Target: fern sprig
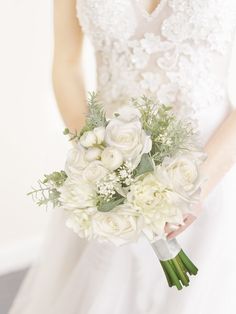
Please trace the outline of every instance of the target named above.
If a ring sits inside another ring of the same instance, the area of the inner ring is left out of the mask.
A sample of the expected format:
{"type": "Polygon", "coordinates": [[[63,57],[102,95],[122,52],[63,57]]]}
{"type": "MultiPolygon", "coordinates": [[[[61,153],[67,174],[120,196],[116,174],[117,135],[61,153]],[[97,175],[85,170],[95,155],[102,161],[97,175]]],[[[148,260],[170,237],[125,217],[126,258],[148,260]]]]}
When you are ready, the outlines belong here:
{"type": "Polygon", "coordinates": [[[88,111],[86,119],[86,124],[84,128],[81,131],[79,135],[80,138],[85,132],[93,130],[94,128],[103,126],[105,127],[107,122],[105,112],[102,105],[98,100],[98,94],[95,92],[91,92],[89,93],[88,104],[88,111]]]}

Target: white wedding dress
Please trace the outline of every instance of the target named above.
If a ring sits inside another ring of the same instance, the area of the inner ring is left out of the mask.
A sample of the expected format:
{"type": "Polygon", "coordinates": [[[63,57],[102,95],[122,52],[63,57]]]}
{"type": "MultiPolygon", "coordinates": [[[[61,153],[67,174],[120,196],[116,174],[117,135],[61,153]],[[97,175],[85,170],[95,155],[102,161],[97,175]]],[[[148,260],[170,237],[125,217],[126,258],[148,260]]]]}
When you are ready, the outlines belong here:
{"type": "MultiPolygon", "coordinates": [[[[167,286],[165,277],[157,259],[149,243],[143,237],[137,243],[117,248],[109,244],[87,243],[65,227],[63,212],[59,209],[53,213],[48,235],[40,260],[32,267],[9,314],[193,314],[234,314],[236,307],[235,287],[236,277],[236,258],[229,256],[234,243],[236,212],[234,206],[225,206],[221,191],[222,182],[209,197],[205,205],[205,211],[194,225],[178,238],[184,249],[200,269],[197,277],[191,278],[191,286],[179,292],[167,286]]],[[[227,89],[227,78],[236,22],[236,0],[162,0],[152,14],[148,14],[137,0],[77,0],[77,9],[78,17],[84,32],[90,37],[95,49],[97,60],[98,88],[108,116],[117,108],[123,105],[129,97],[144,94],[155,96],[161,103],[173,103],[179,111],[192,117],[198,121],[202,140],[205,144],[231,110],[227,89]]]]}

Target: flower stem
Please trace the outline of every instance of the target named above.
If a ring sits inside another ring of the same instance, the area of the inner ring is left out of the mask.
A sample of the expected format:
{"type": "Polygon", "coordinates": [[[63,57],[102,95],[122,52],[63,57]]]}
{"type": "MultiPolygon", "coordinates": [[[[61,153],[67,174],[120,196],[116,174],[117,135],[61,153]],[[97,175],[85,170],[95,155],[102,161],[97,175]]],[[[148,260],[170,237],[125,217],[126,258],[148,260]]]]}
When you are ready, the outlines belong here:
{"type": "Polygon", "coordinates": [[[165,265],[165,262],[164,261],[160,261],[162,267],[166,276],[166,277],[169,287],[172,287],[173,285],[173,283],[170,277],[170,275],[169,275],[165,265]]]}
{"type": "Polygon", "coordinates": [[[171,261],[173,264],[176,270],[176,273],[178,277],[181,281],[184,286],[188,286],[189,284],[189,279],[187,275],[185,274],[187,273],[183,271],[181,267],[176,258],[172,259],[171,261]]]}
{"type": "Polygon", "coordinates": [[[162,262],[165,264],[166,270],[168,272],[168,276],[169,275],[174,286],[176,286],[178,290],[181,290],[182,288],[182,286],[177,275],[173,266],[171,262],[171,260],[166,261],[162,262]]]}
{"type": "Polygon", "coordinates": [[[190,279],[189,278],[190,275],[196,275],[198,271],[197,267],[194,265],[181,248],[178,243],[176,239],[170,240],[160,239],[155,242],[151,244],[160,262],[166,277],[169,287],[175,286],[180,291],[185,285],[185,287],[189,286],[190,279]]]}
{"type": "Polygon", "coordinates": [[[196,275],[198,271],[198,269],[197,268],[187,256],[182,249],[179,254],[178,254],[181,260],[185,266],[186,269],[190,275],[196,275]]]}

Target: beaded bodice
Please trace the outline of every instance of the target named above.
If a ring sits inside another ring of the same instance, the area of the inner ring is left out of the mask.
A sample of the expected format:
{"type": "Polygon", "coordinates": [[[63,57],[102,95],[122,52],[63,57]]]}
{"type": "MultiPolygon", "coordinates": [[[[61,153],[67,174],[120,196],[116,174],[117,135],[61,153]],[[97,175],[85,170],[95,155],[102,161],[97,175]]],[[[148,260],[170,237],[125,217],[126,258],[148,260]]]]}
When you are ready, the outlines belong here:
{"type": "Polygon", "coordinates": [[[236,0],[161,0],[159,4],[151,14],[147,13],[138,0],[77,0],[77,14],[84,33],[90,37],[96,52],[98,88],[108,114],[112,112],[119,106],[123,105],[129,97],[136,97],[142,94],[153,96],[161,103],[173,103],[179,110],[199,112],[206,109],[222,108],[228,101],[226,82],[229,63],[236,22],[236,0]]]}

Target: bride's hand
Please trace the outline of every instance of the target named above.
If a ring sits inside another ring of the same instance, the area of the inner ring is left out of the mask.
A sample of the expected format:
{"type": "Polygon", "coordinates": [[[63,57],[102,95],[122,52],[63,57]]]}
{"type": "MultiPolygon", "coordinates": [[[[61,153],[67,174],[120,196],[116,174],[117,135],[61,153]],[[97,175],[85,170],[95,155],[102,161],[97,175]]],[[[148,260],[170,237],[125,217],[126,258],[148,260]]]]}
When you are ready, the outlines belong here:
{"type": "Polygon", "coordinates": [[[185,230],[195,221],[202,209],[202,205],[201,204],[197,204],[199,205],[196,205],[195,210],[190,214],[186,214],[184,218],[184,224],[182,225],[175,225],[167,223],[165,229],[166,234],[167,232],[167,239],[170,240],[176,237],[180,234],[185,230]]]}

